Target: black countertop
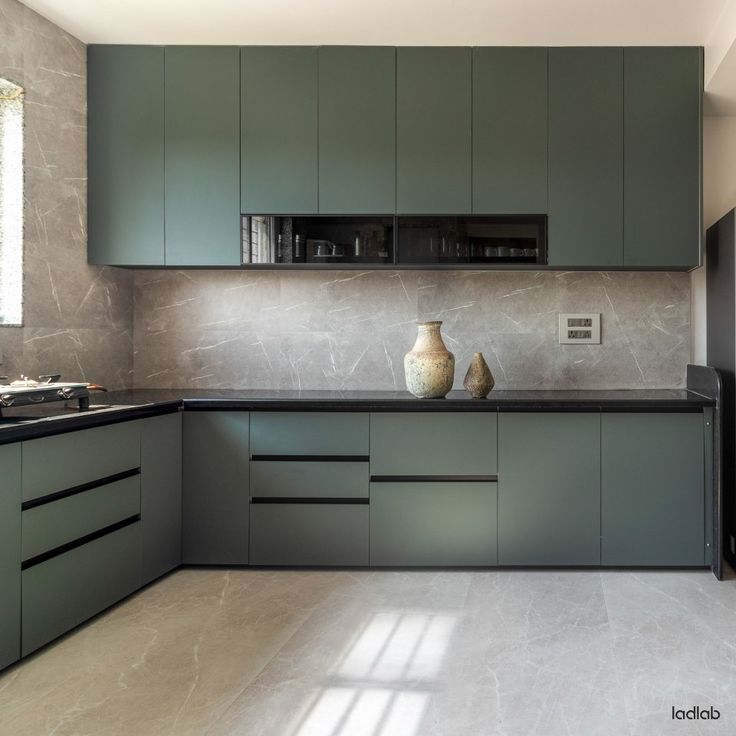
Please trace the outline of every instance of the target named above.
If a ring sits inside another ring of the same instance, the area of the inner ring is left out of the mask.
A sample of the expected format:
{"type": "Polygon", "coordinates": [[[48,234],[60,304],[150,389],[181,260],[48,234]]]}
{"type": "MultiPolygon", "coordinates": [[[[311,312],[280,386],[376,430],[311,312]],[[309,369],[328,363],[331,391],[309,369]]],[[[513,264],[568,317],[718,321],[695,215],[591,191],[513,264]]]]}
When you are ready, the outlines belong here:
{"type": "Polygon", "coordinates": [[[80,412],[59,402],[15,409],[5,409],[0,420],[0,445],[13,442],[177,411],[182,407],[187,410],[358,411],[698,411],[715,405],[715,400],[685,389],[558,391],[492,391],[487,399],[473,399],[463,391],[453,391],[444,399],[417,399],[403,391],[345,391],[198,390],[194,389],[142,390],[93,393],[90,412],[80,412]]]}
{"type": "MultiPolygon", "coordinates": [[[[471,411],[603,409],[625,409],[698,410],[714,404],[712,400],[690,391],[673,389],[667,390],[558,391],[492,391],[486,399],[473,399],[464,391],[452,391],[443,399],[417,399],[405,391],[302,391],[184,390],[179,392],[186,409],[194,410],[217,409],[369,411],[471,411]]],[[[155,392],[151,392],[150,400],[156,400],[155,392]]]]}

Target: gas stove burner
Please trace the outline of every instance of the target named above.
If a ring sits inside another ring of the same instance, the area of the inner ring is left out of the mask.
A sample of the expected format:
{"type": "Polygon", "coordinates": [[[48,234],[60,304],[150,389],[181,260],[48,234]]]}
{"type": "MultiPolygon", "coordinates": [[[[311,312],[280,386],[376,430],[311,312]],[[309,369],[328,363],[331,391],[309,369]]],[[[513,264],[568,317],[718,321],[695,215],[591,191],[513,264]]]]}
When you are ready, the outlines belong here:
{"type": "Polygon", "coordinates": [[[0,377],[0,413],[3,407],[17,407],[56,401],[79,400],[79,411],[85,411],[89,409],[89,384],[83,383],[60,382],[61,374],[40,375],[38,382],[21,375],[20,379],[7,383],[8,377],[0,377]]]}
{"type": "Polygon", "coordinates": [[[20,378],[9,382],[7,376],[0,376],[0,387],[4,386],[19,387],[35,387],[39,385],[46,385],[58,383],[62,374],[52,374],[39,376],[38,380],[31,379],[27,376],[21,374],[20,378]]]}

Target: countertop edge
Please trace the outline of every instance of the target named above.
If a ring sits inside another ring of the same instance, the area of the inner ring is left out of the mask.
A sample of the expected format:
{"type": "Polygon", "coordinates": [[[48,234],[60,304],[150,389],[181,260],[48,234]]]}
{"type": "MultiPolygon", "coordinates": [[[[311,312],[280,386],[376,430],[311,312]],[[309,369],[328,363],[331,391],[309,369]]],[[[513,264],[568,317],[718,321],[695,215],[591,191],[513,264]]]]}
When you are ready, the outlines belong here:
{"type": "MultiPolygon", "coordinates": [[[[122,402],[120,407],[97,412],[85,412],[9,426],[0,429],[0,445],[8,444],[175,412],[183,409],[187,411],[316,411],[351,412],[505,412],[689,412],[701,413],[704,408],[715,406],[716,400],[689,390],[683,390],[684,398],[627,398],[571,397],[556,399],[530,397],[526,398],[494,398],[493,394],[485,399],[454,398],[436,399],[417,399],[410,396],[393,398],[319,397],[187,397],[187,391],[168,391],[168,398],[146,400],[139,404],[122,402]]],[[[134,397],[135,390],[127,393],[134,397]]]]}
{"type": "Polygon", "coordinates": [[[3,445],[102,426],[178,412],[182,405],[181,400],[168,400],[160,402],[114,408],[100,412],[81,412],[68,416],[45,419],[18,425],[11,425],[0,430],[0,445],[3,445]]]}

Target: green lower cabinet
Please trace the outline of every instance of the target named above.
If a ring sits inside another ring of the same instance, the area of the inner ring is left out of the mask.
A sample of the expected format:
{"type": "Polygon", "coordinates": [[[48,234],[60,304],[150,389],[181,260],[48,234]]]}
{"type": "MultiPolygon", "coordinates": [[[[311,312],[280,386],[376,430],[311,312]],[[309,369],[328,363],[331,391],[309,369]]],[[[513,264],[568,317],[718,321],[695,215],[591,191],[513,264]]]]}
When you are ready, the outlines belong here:
{"type": "Polygon", "coordinates": [[[255,503],[251,505],[250,522],[250,562],[254,565],[308,566],[367,566],[369,559],[369,508],[367,504],[295,503],[255,503]]]}
{"type": "Polygon", "coordinates": [[[369,485],[368,462],[307,461],[252,461],[250,469],[251,477],[251,496],[255,498],[276,498],[280,497],[301,498],[368,498],[369,485]]]}
{"type": "Polygon", "coordinates": [[[600,413],[500,413],[499,418],[499,498],[498,511],[499,565],[522,566],[600,565],[600,413]]]}
{"type": "Polygon", "coordinates": [[[289,455],[295,456],[314,455],[350,455],[367,456],[369,451],[369,414],[350,412],[259,412],[251,413],[251,436],[250,445],[251,453],[254,457],[268,455],[278,456],[289,455]]]}
{"type": "Polygon", "coordinates": [[[0,592],[0,669],[11,664],[20,658],[21,614],[21,444],[17,443],[0,447],[0,466],[2,470],[0,481],[0,592]]]}
{"type": "Polygon", "coordinates": [[[141,546],[140,523],[136,522],[25,570],[22,574],[22,656],[27,655],[135,591],[141,586],[141,546]]]}
{"type": "Polygon", "coordinates": [[[371,483],[370,526],[370,566],[490,566],[497,564],[497,491],[495,482],[426,482],[371,483]]]}
{"type": "Polygon", "coordinates": [[[371,414],[370,439],[370,469],[372,475],[495,475],[497,468],[497,414],[493,412],[390,412],[371,414]]]}
{"type": "Polygon", "coordinates": [[[22,511],[22,558],[24,562],[112,525],[138,515],[140,511],[140,474],[127,478],[22,511]]]}
{"type": "Polygon", "coordinates": [[[143,556],[142,579],[145,584],[181,565],[182,529],[182,414],[178,412],[143,420],[141,434],[141,517],[143,556]]]}
{"type": "Polygon", "coordinates": [[[602,415],[602,564],[614,566],[701,566],[705,564],[704,434],[702,413],[677,414],[673,413],[621,414],[611,413],[602,415]]]}
{"type": "Polygon", "coordinates": [[[130,421],[35,439],[22,443],[23,472],[22,477],[23,501],[27,501],[138,468],[140,464],[140,426],[138,422],[130,421]],[[72,457],[76,458],[73,463],[68,460],[72,457]],[[80,453],[80,448],[84,448],[84,452],[80,453]]]}
{"type": "Polygon", "coordinates": [[[183,439],[182,557],[184,564],[248,564],[249,471],[249,413],[236,411],[192,411],[184,414],[183,439]]]}

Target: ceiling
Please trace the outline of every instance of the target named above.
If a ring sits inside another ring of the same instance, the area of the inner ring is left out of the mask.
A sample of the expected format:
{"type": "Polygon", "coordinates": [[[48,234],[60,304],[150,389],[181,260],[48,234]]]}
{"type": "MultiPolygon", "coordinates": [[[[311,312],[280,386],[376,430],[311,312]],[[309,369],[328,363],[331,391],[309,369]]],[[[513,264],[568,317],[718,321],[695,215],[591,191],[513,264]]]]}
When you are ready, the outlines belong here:
{"type": "Polygon", "coordinates": [[[180,44],[272,44],[421,45],[704,45],[729,0],[149,0],[22,0],[28,6],[87,43],[180,44]]]}

